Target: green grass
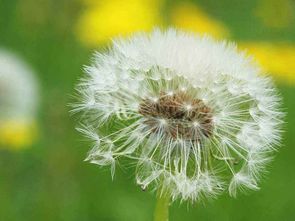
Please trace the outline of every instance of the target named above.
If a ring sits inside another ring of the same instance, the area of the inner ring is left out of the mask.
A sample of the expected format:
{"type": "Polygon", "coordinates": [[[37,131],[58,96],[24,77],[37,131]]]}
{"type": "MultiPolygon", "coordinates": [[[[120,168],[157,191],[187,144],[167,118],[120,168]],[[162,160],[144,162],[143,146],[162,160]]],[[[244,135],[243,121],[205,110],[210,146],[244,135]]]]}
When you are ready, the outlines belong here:
{"type": "MultiPolygon", "coordinates": [[[[0,0],[0,46],[15,52],[24,58],[33,67],[37,74],[41,85],[41,96],[42,100],[39,115],[40,139],[32,148],[18,152],[0,151],[0,220],[11,221],[27,220],[58,221],[92,220],[113,221],[130,221],[134,220],[147,221],[152,220],[155,203],[155,194],[141,191],[135,184],[133,173],[134,168],[118,167],[113,182],[108,169],[100,169],[83,161],[88,149],[88,145],[74,129],[75,125],[75,117],[69,117],[67,104],[72,102],[71,96],[74,92],[73,88],[78,79],[82,74],[82,65],[87,64],[92,50],[83,47],[74,37],[73,28],[81,7],[78,1],[62,0],[44,0],[40,1],[28,0],[0,0]]],[[[288,113],[283,145],[272,164],[266,177],[261,184],[262,191],[241,195],[236,199],[229,198],[226,194],[215,200],[191,206],[186,204],[175,203],[171,209],[171,221],[196,220],[204,221],[208,220],[231,221],[229,220],[289,221],[294,220],[295,210],[295,165],[294,161],[295,151],[295,128],[295,102],[294,98],[295,88],[281,84],[279,87],[284,98],[284,107],[288,113]]],[[[288,28],[280,31],[268,29],[258,22],[252,14],[256,1],[240,1],[234,4],[229,0],[218,1],[214,0],[201,0],[200,5],[213,16],[223,21],[231,28],[233,40],[271,40],[275,41],[284,40],[294,42],[294,28],[288,28]]],[[[176,3],[170,0],[169,4],[176,3]]]]}

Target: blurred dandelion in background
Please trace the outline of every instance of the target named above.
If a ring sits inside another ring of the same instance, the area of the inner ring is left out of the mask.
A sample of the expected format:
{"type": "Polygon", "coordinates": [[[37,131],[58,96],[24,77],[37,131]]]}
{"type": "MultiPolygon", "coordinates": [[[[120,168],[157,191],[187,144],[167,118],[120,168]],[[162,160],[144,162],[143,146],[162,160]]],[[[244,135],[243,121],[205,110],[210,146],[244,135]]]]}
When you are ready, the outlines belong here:
{"type": "Polygon", "coordinates": [[[240,44],[240,47],[248,51],[252,54],[258,63],[264,68],[265,72],[272,74],[276,79],[284,83],[291,84],[295,84],[295,76],[294,72],[295,68],[295,45],[287,43],[263,42],[244,42],[240,44]]]}
{"type": "Polygon", "coordinates": [[[166,196],[171,200],[194,201],[214,197],[226,190],[231,196],[235,196],[239,190],[257,190],[259,178],[270,158],[272,152],[280,142],[281,125],[283,115],[280,110],[280,98],[270,78],[260,75],[261,71],[244,52],[239,52],[234,44],[216,41],[211,38],[185,33],[171,29],[166,32],[156,30],[150,34],[138,34],[126,39],[116,39],[109,52],[95,54],[92,65],[85,68],[86,75],[77,88],[81,102],[74,106],[74,112],[83,112],[79,131],[92,140],[93,146],[86,160],[101,166],[110,165],[113,177],[116,163],[122,158],[128,157],[137,163],[136,176],[137,184],[143,188],[158,189],[161,196],[166,196]]]}
{"type": "Polygon", "coordinates": [[[80,18],[77,25],[77,36],[87,45],[101,45],[109,42],[110,38],[117,36],[126,36],[136,31],[150,31],[155,25],[160,26],[162,21],[160,16],[162,4],[162,0],[127,0],[123,1],[119,0],[100,1],[90,0],[85,0],[85,9],[80,18]]]}
{"type": "Polygon", "coordinates": [[[225,24],[209,15],[199,7],[195,4],[187,2],[183,3],[179,3],[173,6],[171,10],[171,25],[184,30],[202,34],[208,34],[216,38],[220,38],[229,37],[230,33],[228,29],[225,24]]]}
{"type": "Polygon", "coordinates": [[[0,147],[7,149],[21,149],[32,145],[36,137],[37,128],[36,121],[36,114],[38,99],[37,91],[38,91],[37,83],[34,74],[28,65],[13,54],[4,50],[0,50],[0,147]]]}

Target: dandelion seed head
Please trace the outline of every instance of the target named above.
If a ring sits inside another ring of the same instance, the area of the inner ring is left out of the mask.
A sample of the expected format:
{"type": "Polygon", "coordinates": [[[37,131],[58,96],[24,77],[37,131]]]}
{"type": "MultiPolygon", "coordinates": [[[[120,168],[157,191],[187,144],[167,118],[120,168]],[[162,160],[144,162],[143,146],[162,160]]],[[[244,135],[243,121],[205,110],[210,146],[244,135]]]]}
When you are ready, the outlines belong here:
{"type": "Polygon", "coordinates": [[[127,39],[115,39],[109,52],[96,54],[91,65],[85,68],[86,76],[77,87],[81,98],[79,103],[74,106],[74,110],[83,112],[81,120],[86,127],[82,132],[89,138],[94,140],[94,145],[87,158],[91,162],[103,166],[110,165],[114,176],[115,164],[120,158],[127,157],[136,162],[136,182],[143,189],[160,189],[162,193],[169,194],[173,200],[179,199],[193,201],[215,196],[228,189],[230,196],[235,196],[239,190],[258,189],[258,182],[272,151],[279,144],[283,114],[280,110],[280,98],[270,79],[261,75],[260,70],[245,53],[238,51],[233,44],[214,40],[207,36],[199,36],[170,29],[165,32],[157,30],[149,34],[139,33],[127,39]],[[113,130],[106,131],[102,129],[105,124],[115,125],[113,130]]]}
{"type": "Polygon", "coordinates": [[[0,50],[0,115],[0,121],[9,118],[33,118],[36,113],[37,106],[38,100],[38,85],[33,71],[30,66],[17,56],[11,52],[1,49],[0,50]]]}

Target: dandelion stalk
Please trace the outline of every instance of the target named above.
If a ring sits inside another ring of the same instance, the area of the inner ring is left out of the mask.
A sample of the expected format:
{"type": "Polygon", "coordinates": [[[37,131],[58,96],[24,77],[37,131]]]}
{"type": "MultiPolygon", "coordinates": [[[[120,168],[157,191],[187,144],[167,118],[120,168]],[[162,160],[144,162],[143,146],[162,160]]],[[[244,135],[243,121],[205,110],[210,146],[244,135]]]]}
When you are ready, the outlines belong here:
{"type": "Polygon", "coordinates": [[[162,195],[158,193],[157,196],[157,200],[154,215],[154,221],[168,221],[169,219],[169,211],[170,197],[167,195],[162,194],[162,195]]]}

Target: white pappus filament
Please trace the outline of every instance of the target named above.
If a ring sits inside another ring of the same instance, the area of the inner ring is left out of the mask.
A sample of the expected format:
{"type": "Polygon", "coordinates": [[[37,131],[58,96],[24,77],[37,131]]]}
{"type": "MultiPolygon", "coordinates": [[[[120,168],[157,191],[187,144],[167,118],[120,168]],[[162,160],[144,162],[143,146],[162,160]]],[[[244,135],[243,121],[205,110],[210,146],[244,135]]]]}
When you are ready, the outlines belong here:
{"type": "Polygon", "coordinates": [[[177,199],[195,201],[205,197],[213,197],[227,189],[230,195],[235,196],[238,189],[258,189],[258,180],[275,147],[279,144],[283,114],[280,110],[280,98],[270,79],[260,75],[260,69],[252,62],[251,58],[236,49],[235,45],[224,42],[217,42],[206,36],[198,36],[171,29],[165,32],[157,30],[149,34],[137,34],[127,39],[116,39],[108,52],[95,54],[92,64],[85,68],[86,76],[78,86],[80,102],[74,106],[73,111],[84,112],[80,122],[84,125],[79,130],[94,142],[86,160],[102,166],[110,165],[113,175],[116,162],[123,157],[128,157],[136,163],[136,181],[144,190],[150,186],[170,195],[173,200],[177,199]]]}

